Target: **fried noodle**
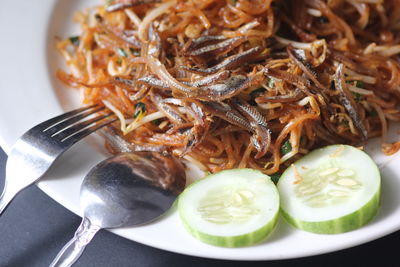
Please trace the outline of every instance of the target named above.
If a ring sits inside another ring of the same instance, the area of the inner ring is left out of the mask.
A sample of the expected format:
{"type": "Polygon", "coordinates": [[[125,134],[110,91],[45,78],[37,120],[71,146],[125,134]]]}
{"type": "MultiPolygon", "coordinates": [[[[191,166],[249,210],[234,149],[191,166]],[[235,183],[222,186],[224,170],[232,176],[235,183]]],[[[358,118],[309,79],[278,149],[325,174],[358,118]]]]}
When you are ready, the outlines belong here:
{"type": "MultiPolygon", "coordinates": [[[[310,150],[324,145],[340,143],[361,146],[369,138],[381,136],[383,152],[393,154],[400,149],[399,142],[390,143],[387,137],[389,121],[400,121],[400,0],[345,0],[337,1],[313,0],[167,0],[111,0],[100,6],[78,12],[75,17],[81,28],[81,35],[58,41],[57,47],[66,61],[68,72],[59,69],[56,76],[67,85],[83,90],[85,104],[102,104],[116,114],[119,119],[112,127],[110,136],[117,135],[133,149],[145,149],[173,154],[191,161],[204,170],[213,172],[234,167],[249,167],[258,169],[267,174],[273,174],[281,171],[310,150]]],[[[113,153],[123,150],[109,147],[114,143],[109,140],[107,145],[113,153]]]]}

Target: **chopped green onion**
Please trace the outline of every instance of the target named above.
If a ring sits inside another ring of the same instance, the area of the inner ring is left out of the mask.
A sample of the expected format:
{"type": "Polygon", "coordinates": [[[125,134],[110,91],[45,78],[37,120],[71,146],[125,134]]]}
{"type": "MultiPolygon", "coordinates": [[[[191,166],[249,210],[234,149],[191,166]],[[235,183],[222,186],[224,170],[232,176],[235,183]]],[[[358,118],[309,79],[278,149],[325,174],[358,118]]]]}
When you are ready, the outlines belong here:
{"type": "Polygon", "coordinates": [[[350,80],[346,81],[346,83],[351,84],[359,88],[364,88],[364,83],[361,81],[350,80]]]}
{"type": "Polygon", "coordinates": [[[340,121],[339,125],[340,123],[340,125],[346,127],[347,129],[349,125],[349,121],[345,120],[341,120],[343,121],[340,121]]]}
{"type": "Polygon", "coordinates": [[[269,79],[267,83],[267,86],[270,88],[274,88],[275,82],[274,84],[274,79],[270,78],[269,79]]]}
{"type": "Polygon", "coordinates": [[[103,21],[103,17],[99,14],[97,12],[94,16],[95,18],[98,22],[102,22],[103,21]]]}
{"type": "Polygon", "coordinates": [[[141,110],[135,110],[135,112],[133,116],[136,120],[137,119],[141,117],[143,113],[143,111],[141,110]]]}
{"type": "Polygon", "coordinates": [[[335,89],[335,85],[333,79],[330,84],[330,89],[334,90],[335,89]]]}
{"type": "Polygon", "coordinates": [[[250,94],[251,98],[255,98],[257,96],[261,93],[265,92],[266,90],[265,88],[261,87],[260,88],[253,90],[250,94]]]}
{"type": "Polygon", "coordinates": [[[135,56],[140,56],[140,51],[134,49],[130,47],[129,49],[132,55],[135,56]]]}
{"type": "Polygon", "coordinates": [[[137,118],[146,112],[146,107],[144,103],[142,102],[137,102],[139,103],[135,104],[135,111],[133,117],[136,118],[137,118]]]}
{"type": "Polygon", "coordinates": [[[230,0],[231,4],[232,5],[236,5],[237,1],[238,0],[230,0]]]}
{"type": "Polygon", "coordinates": [[[374,109],[367,113],[368,115],[374,117],[378,116],[378,114],[376,110],[374,109]]]}
{"type": "Polygon", "coordinates": [[[77,46],[81,43],[80,42],[79,36],[71,36],[70,38],[69,36],[69,40],[73,45],[77,46]]]}
{"type": "Polygon", "coordinates": [[[122,48],[118,48],[118,50],[117,51],[120,56],[124,57],[128,57],[128,55],[124,49],[122,48]]]}
{"type": "Polygon", "coordinates": [[[355,101],[359,101],[363,100],[363,96],[360,94],[356,92],[351,92],[355,101]]]}
{"type": "Polygon", "coordinates": [[[120,66],[122,63],[122,59],[120,58],[118,58],[116,62],[116,64],[120,66]]]}
{"type": "Polygon", "coordinates": [[[107,0],[107,5],[109,5],[113,4],[114,0],[107,0]]]}
{"type": "Polygon", "coordinates": [[[138,108],[145,109],[146,107],[144,103],[143,102],[139,102],[135,104],[135,108],[137,109],[138,108]]]}
{"type": "Polygon", "coordinates": [[[283,145],[282,145],[280,150],[281,150],[282,155],[284,155],[292,151],[292,147],[290,142],[288,141],[290,140],[286,140],[283,145]]]}
{"type": "Polygon", "coordinates": [[[364,83],[361,81],[357,81],[356,83],[356,87],[361,88],[365,87],[364,86],[364,83]]]}
{"type": "Polygon", "coordinates": [[[320,16],[319,18],[319,22],[321,23],[325,23],[324,24],[329,22],[328,18],[324,16],[320,16]]]}
{"type": "Polygon", "coordinates": [[[160,119],[156,119],[150,122],[154,123],[153,124],[157,126],[161,124],[160,123],[163,121],[160,119]]]}
{"type": "Polygon", "coordinates": [[[276,184],[278,183],[279,179],[281,176],[281,174],[277,172],[278,173],[275,173],[271,175],[270,176],[272,181],[276,184]]]}

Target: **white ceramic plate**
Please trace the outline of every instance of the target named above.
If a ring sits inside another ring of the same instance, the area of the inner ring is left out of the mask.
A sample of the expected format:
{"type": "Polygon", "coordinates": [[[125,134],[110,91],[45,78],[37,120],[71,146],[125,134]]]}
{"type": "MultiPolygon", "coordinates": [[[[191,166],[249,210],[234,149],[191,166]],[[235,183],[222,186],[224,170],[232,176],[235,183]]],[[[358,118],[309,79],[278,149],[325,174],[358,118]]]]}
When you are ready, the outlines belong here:
{"type": "MultiPolygon", "coordinates": [[[[2,1],[0,11],[0,145],[7,152],[19,136],[35,124],[79,105],[79,98],[76,91],[64,88],[54,77],[56,68],[62,66],[62,61],[54,50],[54,39],[56,35],[65,37],[78,33],[78,29],[71,22],[74,11],[100,3],[100,1],[64,0],[60,1],[42,0],[40,1],[2,1]]],[[[337,235],[319,235],[295,230],[281,220],[273,234],[262,244],[246,248],[228,249],[215,247],[204,244],[191,237],[182,226],[175,210],[159,221],[145,226],[115,230],[114,233],[147,245],[179,253],[212,258],[242,260],[262,260],[283,259],[308,256],[339,250],[370,241],[400,229],[400,155],[389,157],[382,156],[379,151],[379,139],[370,145],[369,150],[381,167],[383,179],[382,207],[378,215],[370,224],[356,231],[337,235]]],[[[93,138],[89,138],[75,146],[63,156],[38,185],[45,192],[59,203],[77,214],[81,214],[78,203],[79,187],[86,172],[104,157],[101,144],[97,144],[93,138]]]]}

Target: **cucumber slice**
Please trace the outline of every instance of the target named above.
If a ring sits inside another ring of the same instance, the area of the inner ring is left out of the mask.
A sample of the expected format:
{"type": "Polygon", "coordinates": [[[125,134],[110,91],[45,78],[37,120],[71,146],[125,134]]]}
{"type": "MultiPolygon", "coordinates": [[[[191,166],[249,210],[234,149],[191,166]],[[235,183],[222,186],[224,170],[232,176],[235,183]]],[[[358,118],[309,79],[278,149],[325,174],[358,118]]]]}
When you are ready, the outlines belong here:
{"type": "Polygon", "coordinates": [[[378,168],[372,159],[364,152],[351,146],[343,145],[334,145],[315,150],[297,161],[283,173],[277,185],[281,198],[281,209],[283,216],[289,223],[298,228],[306,231],[323,234],[335,234],[354,230],[366,224],[376,215],[379,205],[381,182],[380,174],[378,168]]]}
{"type": "Polygon", "coordinates": [[[276,225],[279,211],[279,194],[275,185],[268,176],[256,170],[246,169],[232,169],[209,175],[191,185],[180,195],[178,205],[179,214],[185,227],[193,236],[206,243],[218,246],[227,247],[238,247],[251,245],[263,241],[276,225]]]}

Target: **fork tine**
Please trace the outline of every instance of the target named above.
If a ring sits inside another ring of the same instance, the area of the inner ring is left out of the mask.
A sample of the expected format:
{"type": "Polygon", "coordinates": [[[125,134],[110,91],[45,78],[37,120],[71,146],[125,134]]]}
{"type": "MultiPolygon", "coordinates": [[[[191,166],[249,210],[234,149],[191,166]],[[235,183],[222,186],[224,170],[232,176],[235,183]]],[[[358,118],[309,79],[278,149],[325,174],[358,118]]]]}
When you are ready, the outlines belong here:
{"type": "Polygon", "coordinates": [[[107,118],[115,114],[111,112],[106,114],[101,114],[97,116],[90,119],[79,122],[68,127],[52,135],[52,137],[58,140],[63,141],[64,141],[81,131],[91,126],[95,123],[107,118]]]}
{"type": "Polygon", "coordinates": [[[38,130],[44,131],[58,124],[75,115],[77,115],[88,110],[95,108],[99,106],[98,104],[94,104],[86,107],[76,109],[58,116],[50,119],[41,123],[35,127],[38,130]]]}
{"type": "Polygon", "coordinates": [[[68,143],[68,145],[72,145],[86,136],[96,131],[101,128],[110,124],[118,120],[117,118],[111,118],[113,119],[105,120],[104,122],[92,125],[92,126],[84,128],[84,129],[73,134],[63,139],[62,140],[63,143],[68,143]]]}
{"type": "Polygon", "coordinates": [[[69,127],[73,125],[81,120],[95,113],[105,109],[105,107],[103,106],[98,106],[93,109],[86,110],[82,112],[67,118],[54,125],[51,126],[44,130],[44,132],[45,132],[52,136],[56,135],[60,132],[65,130],[69,127]]]}
{"type": "Polygon", "coordinates": [[[72,145],[91,133],[117,120],[116,116],[111,112],[107,114],[102,111],[96,114],[93,114],[105,108],[99,105],[93,105],[86,107],[74,110],[41,123],[35,126],[23,134],[17,141],[12,148],[7,160],[6,181],[7,187],[4,187],[4,193],[0,195],[0,215],[7,205],[10,203],[17,193],[38,180],[44,175],[58,157],[72,145]],[[89,114],[93,116],[86,118],[89,114]],[[62,130],[57,132],[57,128],[62,130]]]}

